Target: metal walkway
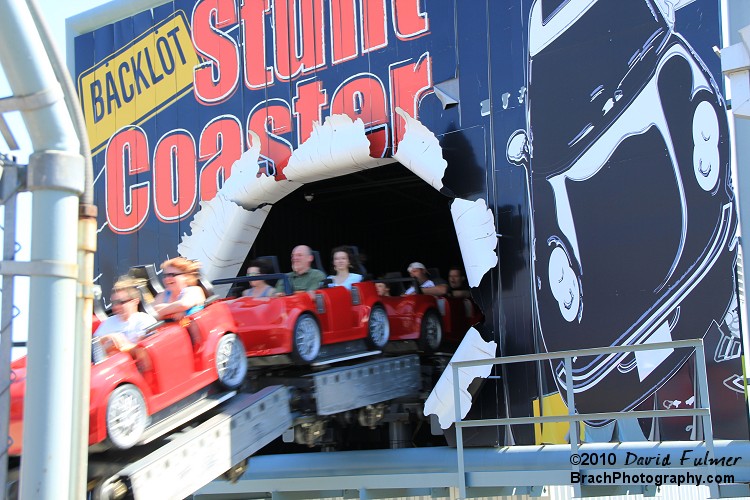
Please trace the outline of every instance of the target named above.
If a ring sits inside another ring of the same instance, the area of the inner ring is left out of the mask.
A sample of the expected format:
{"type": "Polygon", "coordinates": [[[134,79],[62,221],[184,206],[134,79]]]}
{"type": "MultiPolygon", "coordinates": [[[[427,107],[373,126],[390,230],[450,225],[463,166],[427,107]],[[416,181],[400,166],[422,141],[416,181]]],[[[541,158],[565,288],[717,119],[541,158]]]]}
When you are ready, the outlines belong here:
{"type": "Polygon", "coordinates": [[[453,380],[458,380],[461,369],[479,365],[545,361],[556,359],[564,359],[567,380],[571,380],[572,357],[663,349],[691,349],[695,358],[696,406],[692,409],[639,411],[586,414],[575,413],[575,391],[567,391],[568,415],[491,419],[462,421],[459,394],[460,384],[454,384],[455,418],[457,448],[425,448],[261,456],[250,458],[247,472],[235,484],[216,481],[199,491],[194,498],[256,498],[291,499],[332,497],[355,498],[388,498],[410,496],[449,497],[449,488],[458,488],[460,498],[527,494],[538,497],[548,485],[573,485],[575,497],[632,494],[655,495],[659,485],[706,484],[713,498],[750,496],[750,441],[714,441],[708,398],[705,358],[702,339],[518,356],[451,363],[453,380]],[[578,443],[578,424],[586,420],[632,420],[636,418],[667,418],[687,415],[698,419],[702,441],[674,442],[656,442],[578,443]],[[571,443],[567,445],[513,446],[497,448],[463,448],[462,429],[467,427],[522,425],[563,421],[572,424],[571,443]]]}
{"type": "MultiPolygon", "coordinates": [[[[214,481],[193,495],[195,499],[272,498],[276,500],[337,497],[348,498],[387,498],[415,496],[449,497],[448,488],[459,488],[460,476],[458,472],[456,448],[433,448],[384,450],[256,456],[249,459],[248,470],[237,483],[214,481]]],[[[498,448],[473,448],[464,450],[466,498],[525,494],[538,497],[546,485],[571,485],[571,474],[575,469],[570,463],[571,451],[569,445],[546,445],[542,446],[513,446],[498,448]]],[[[601,466],[578,469],[588,474],[623,472],[631,476],[666,474],[717,474],[733,476],[735,483],[719,486],[720,497],[750,497],[750,488],[745,483],[750,482],[750,442],[716,441],[714,458],[740,457],[739,461],[731,466],[716,467],[709,473],[710,466],[694,467],[692,459],[704,458],[707,450],[704,442],[651,443],[647,442],[583,444],[578,454],[586,453],[606,457],[613,453],[617,464],[624,464],[629,453],[641,457],[670,456],[674,466],[601,466]],[[680,467],[679,462],[684,450],[692,450],[684,466],[680,467]]],[[[622,480],[618,486],[582,486],[580,496],[639,494],[652,497],[656,492],[654,480],[644,484],[622,480]]]]}

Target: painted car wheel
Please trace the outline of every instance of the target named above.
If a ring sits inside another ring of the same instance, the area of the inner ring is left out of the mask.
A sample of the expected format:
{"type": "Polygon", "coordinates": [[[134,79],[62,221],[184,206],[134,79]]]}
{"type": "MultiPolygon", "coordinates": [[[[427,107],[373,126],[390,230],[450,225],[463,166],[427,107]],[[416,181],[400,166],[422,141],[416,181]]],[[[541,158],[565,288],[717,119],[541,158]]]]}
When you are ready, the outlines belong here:
{"type": "Polygon", "coordinates": [[[439,348],[443,339],[443,330],[441,318],[437,312],[433,310],[429,310],[424,315],[421,322],[419,344],[424,351],[433,352],[439,348]]]}
{"type": "Polygon", "coordinates": [[[366,340],[368,347],[375,349],[381,349],[385,347],[390,337],[390,329],[389,320],[386,312],[382,305],[376,304],[371,309],[368,327],[367,339],[366,340]]]}
{"type": "Polygon", "coordinates": [[[319,356],[321,347],[321,333],[319,325],[313,316],[309,314],[302,314],[296,321],[292,334],[293,352],[292,354],[295,362],[307,364],[312,363],[319,356]]]}
{"type": "Polygon", "coordinates": [[[111,394],[107,405],[106,416],[106,425],[108,437],[113,446],[120,449],[127,449],[137,444],[148,424],[148,416],[145,401],[139,389],[130,383],[117,387],[111,394]]]}
{"type": "Polygon", "coordinates": [[[235,389],[239,387],[244,380],[247,373],[247,361],[246,352],[241,340],[235,334],[227,333],[221,337],[217,345],[215,359],[216,366],[219,384],[228,389],[235,389]]]}

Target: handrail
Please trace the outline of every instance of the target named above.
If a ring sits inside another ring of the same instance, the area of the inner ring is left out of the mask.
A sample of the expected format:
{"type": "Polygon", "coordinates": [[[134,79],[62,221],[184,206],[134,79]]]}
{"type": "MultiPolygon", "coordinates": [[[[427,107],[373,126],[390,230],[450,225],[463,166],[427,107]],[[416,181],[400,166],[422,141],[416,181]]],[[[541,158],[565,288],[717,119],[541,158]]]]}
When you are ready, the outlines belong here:
{"type": "Polygon", "coordinates": [[[272,280],[282,280],[284,284],[284,295],[290,295],[294,293],[294,289],[291,283],[291,279],[287,273],[271,273],[269,274],[261,274],[254,276],[241,276],[233,278],[223,278],[212,280],[212,285],[232,284],[263,280],[265,281],[272,280]]]}
{"type": "MultiPolygon", "coordinates": [[[[458,468],[459,499],[467,499],[467,493],[463,438],[463,428],[559,422],[569,422],[573,424],[569,432],[571,457],[578,452],[579,422],[590,420],[617,420],[621,418],[644,418],[690,416],[701,417],[703,436],[707,450],[713,457],[714,447],[712,425],[710,414],[704,346],[702,339],[684,340],[635,345],[594,348],[502,357],[482,360],[450,362],[454,382],[453,390],[458,468]],[[531,417],[513,417],[494,419],[463,420],[461,408],[459,370],[468,367],[563,359],[565,368],[566,381],[572,381],[572,358],[577,357],[646,351],[662,349],[680,349],[682,348],[694,348],[697,372],[696,403],[694,409],[674,409],[586,413],[582,414],[575,411],[575,389],[571,387],[567,392],[568,415],[558,415],[531,417]]],[[[710,485],[712,497],[718,497],[718,487],[714,484],[710,485]]],[[[576,484],[574,493],[580,497],[580,485],[576,484]]],[[[576,473],[580,467],[573,463],[571,471],[576,473]]],[[[709,465],[714,474],[716,465],[709,465]]]]}

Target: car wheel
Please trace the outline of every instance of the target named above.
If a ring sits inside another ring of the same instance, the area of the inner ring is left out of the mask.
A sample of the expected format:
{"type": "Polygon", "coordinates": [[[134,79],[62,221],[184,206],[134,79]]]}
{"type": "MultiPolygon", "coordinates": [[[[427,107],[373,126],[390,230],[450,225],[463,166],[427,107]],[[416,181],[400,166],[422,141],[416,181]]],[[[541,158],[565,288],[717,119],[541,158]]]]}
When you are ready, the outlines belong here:
{"type": "Polygon", "coordinates": [[[106,427],[109,440],[114,447],[121,449],[127,449],[137,444],[148,424],[148,416],[145,401],[139,389],[131,384],[125,384],[116,388],[111,394],[108,401],[106,413],[106,427]]]}
{"type": "Polygon", "coordinates": [[[312,363],[319,356],[321,347],[321,333],[320,328],[316,320],[311,314],[306,313],[299,316],[295,324],[292,334],[293,351],[292,356],[296,362],[306,364],[312,363]]]}
{"type": "Polygon", "coordinates": [[[376,304],[371,309],[368,327],[368,331],[366,341],[369,348],[376,349],[383,349],[389,340],[390,330],[389,320],[386,312],[382,305],[376,304]]]}
{"type": "Polygon", "coordinates": [[[236,334],[231,333],[227,333],[220,338],[216,350],[215,360],[219,384],[225,388],[230,389],[235,389],[239,387],[244,380],[247,373],[247,361],[246,352],[242,342],[236,334]]]}
{"type": "Polygon", "coordinates": [[[419,345],[421,349],[427,352],[435,352],[440,346],[443,339],[443,329],[441,317],[435,310],[428,310],[422,317],[420,332],[419,345]]]}

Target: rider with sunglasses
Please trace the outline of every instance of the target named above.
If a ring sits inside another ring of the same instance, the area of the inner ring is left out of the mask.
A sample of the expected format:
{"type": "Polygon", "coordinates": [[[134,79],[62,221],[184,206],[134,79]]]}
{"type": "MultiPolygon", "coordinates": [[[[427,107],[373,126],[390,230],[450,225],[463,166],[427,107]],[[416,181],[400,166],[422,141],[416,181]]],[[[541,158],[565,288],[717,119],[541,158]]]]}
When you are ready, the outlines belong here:
{"type": "Polygon", "coordinates": [[[200,262],[189,260],[183,257],[177,257],[161,263],[162,274],[165,290],[155,297],[154,307],[160,319],[179,319],[202,309],[206,299],[204,291],[198,284],[198,280],[200,269],[200,262]]]}
{"type": "Polygon", "coordinates": [[[114,314],[102,322],[94,333],[94,337],[110,336],[115,344],[124,348],[137,342],[145,329],[154,324],[156,320],[148,314],[139,311],[140,294],[137,288],[138,282],[130,277],[121,277],[114,285],[111,296],[112,310],[114,314]]]}
{"type": "MultiPolygon", "coordinates": [[[[274,288],[264,280],[260,279],[257,279],[250,281],[248,289],[243,291],[241,295],[256,298],[262,298],[271,297],[274,292],[274,288]]],[[[264,260],[253,260],[247,269],[247,276],[253,277],[266,274],[270,274],[272,271],[268,263],[264,260]]]]}

